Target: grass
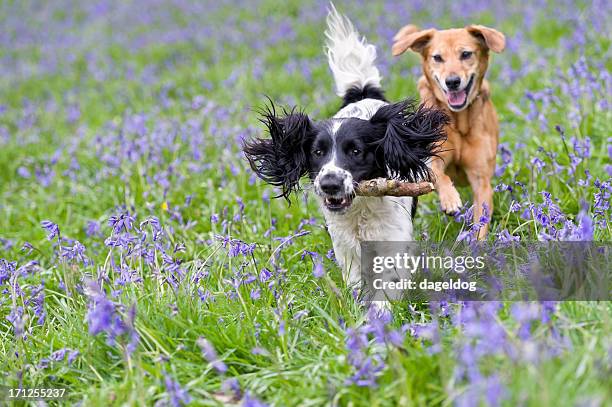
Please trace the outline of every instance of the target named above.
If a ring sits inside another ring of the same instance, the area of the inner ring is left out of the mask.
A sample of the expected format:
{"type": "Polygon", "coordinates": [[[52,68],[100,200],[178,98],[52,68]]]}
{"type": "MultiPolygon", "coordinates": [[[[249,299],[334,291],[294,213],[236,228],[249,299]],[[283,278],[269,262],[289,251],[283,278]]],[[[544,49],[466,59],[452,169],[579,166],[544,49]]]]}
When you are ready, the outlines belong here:
{"type": "MultiPolygon", "coordinates": [[[[67,403],[87,405],[148,405],[172,401],[165,374],[189,392],[192,405],[222,405],[229,397],[221,382],[235,376],[244,392],[273,405],[459,405],[471,388],[484,393],[484,384],[457,376],[462,348],[470,339],[452,319],[463,311],[457,305],[449,317],[439,316],[426,304],[396,304],[389,330],[440,323],[440,350],[434,351],[435,341],[406,334],[401,346],[368,346],[366,352],[381,354],[386,366],[377,376],[375,387],[345,384],[354,373],[347,348],[347,329],[367,325],[365,312],[343,283],[337,265],[325,258],[325,277],[315,279],[307,249],[324,256],[332,246],[315,202],[304,195],[295,196],[291,207],[281,200],[264,200],[275,192],[253,178],[240,153],[240,139],[262,134],[254,110],[265,102],[264,94],[287,104],[298,104],[314,117],[327,117],[339,107],[322,51],[325,4],[290,2],[282,8],[268,0],[255,5],[223,6],[199,14],[177,4],[139,15],[138,8],[120,9],[113,18],[58,4],[39,9],[13,2],[0,7],[12,29],[22,17],[31,27],[15,29],[20,40],[3,40],[0,55],[10,68],[1,80],[0,149],[0,239],[0,257],[20,265],[38,261],[35,272],[0,282],[0,385],[31,387],[67,387],[67,403]],[[150,265],[104,243],[111,234],[108,218],[128,209],[140,221],[155,215],[163,228],[163,250],[182,263],[183,277],[176,289],[164,279],[172,277],[159,249],[150,265]],[[130,305],[137,307],[134,328],[140,339],[137,349],[129,355],[127,334],[109,344],[107,332],[91,336],[88,315],[91,297],[82,278],[98,279],[126,322],[130,305]],[[62,258],[39,224],[48,218],[59,225],[62,237],[82,241],[93,264],[87,265],[62,258]],[[257,281],[234,290],[229,282],[238,273],[258,275],[264,266],[274,272],[273,286],[257,281]],[[210,341],[229,370],[220,375],[195,343],[201,336],[210,341]],[[257,244],[253,254],[232,257],[215,235],[257,244]],[[43,280],[45,321],[39,325],[30,295],[43,280]],[[41,362],[63,347],[80,351],[72,364],[65,359],[41,367],[41,362]],[[15,336],[15,327],[7,318],[17,306],[23,306],[26,338],[15,336]],[[143,281],[121,284],[115,264],[127,266],[143,281]],[[165,35],[182,29],[189,33],[173,42],[165,35]],[[101,224],[99,233],[85,233],[90,220],[101,224]],[[138,135],[138,116],[144,114],[146,131],[138,135]],[[81,115],[71,122],[66,115],[76,105],[81,115]],[[20,63],[40,68],[32,74],[24,74],[20,63]],[[31,253],[19,249],[27,241],[35,248],[31,253]],[[23,33],[44,33],[32,42],[23,33]],[[288,243],[277,239],[305,232],[288,243]],[[251,288],[260,288],[260,298],[251,299],[251,288]],[[200,299],[207,289],[215,299],[200,299]],[[253,347],[265,349],[262,354],[252,354],[253,347]],[[56,58],[56,69],[44,62],[56,58]],[[173,251],[182,242],[185,251],[173,251]]],[[[506,54],[493,57],[489,77],[502,127],[501,140],[513,157],[506,164],[500,151],[498,166],[506,168],[493,182],[513,186],[513,191],[496,191],[490,241],[504,231],[530,242],[553,232],[532,216],[521,216],[526,207],[529,213],[552,213],[541,192],[549,192],[566,221],[577,224],[580,210],[594,220],[593,240],[610,241],[609,208],[598,214],[596,179],[608,180],[610,133],[609,86],[601,72],[610,72],[609,38],[587,26],[584,45],[574,35],[597,10],[591,4],[578,5],[576,25],[566,24],[576,11],[567,5],[523,6],[516,1],[500,11],[497,2],[464,18],[436,5],[412,12],[413,22],[455,27],[474,20],[499,27],[514,42],[506,54]],[[572,136],[582,141],[589,137],[592,151],[572,168],[572,136]],[[572,67],[582,57],[588,62],[593,81],[572,67]],[[533,12],[534,22],[517,25],[524,13],[533,12]],[[553,127],[558,124],[566,130],[566,142],[553,127]],[[522,204],[520,212],[512,209],[513,202],[522,204]],[[534,157],[546,164],[539,171],[534,157]],[[564,87],[583,84],[574,92],[564,87]]],[[[533,321],[528,341],[518,337],[519,326],[510,303],[501,304],[489,324],[503,330],[517,355],[502,352],[485,356],[477,364],[485,377],[497,374],[503,384],[502,405],[605,405],[610,399],[612,308],[609,302],[566,302],[558,304],[550,322],[533,321]],[[529,345],[543,355],[558,349],[558,354],[531,360],[529,345]]],[[[407,21],[389,11],[396,6],[377,3],[361,8],[337,4],[378,47],[388,98],[393,100],[416,95],[415,56],[391,61],[387,39],[377,29],[387,26],[392,33],[407,21]]],[[[468,226],[440,213],[436,195],[421,198],[414,230],[421,240],[453,240],[468,226]]],[[[486,334],[473,344],[487,347],[486,334]]],[[[460,189],[463,200],[469,202],[469,190],[460,189]]]]}

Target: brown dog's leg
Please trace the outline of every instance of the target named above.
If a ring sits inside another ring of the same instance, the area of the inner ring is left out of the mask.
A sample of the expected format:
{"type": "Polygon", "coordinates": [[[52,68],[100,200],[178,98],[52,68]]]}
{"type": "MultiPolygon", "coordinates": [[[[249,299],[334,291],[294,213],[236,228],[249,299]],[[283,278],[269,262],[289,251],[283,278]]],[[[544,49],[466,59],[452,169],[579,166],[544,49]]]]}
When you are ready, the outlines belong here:
{"type": "MultiPolygon", "coordinates": [[[[447,140],[442,144],[442,150],[439,154],[439,156],[432,159],[432,170],[434,177],[434,184],[440,200],[441,208],[446,214],[453,214],[457,212],[462,205],[459,193],[454,186],[452,180],[445,172],[447,165],[453,162],[453,154],[455,154],[457,147],[453,142],[458,136],[453,137],[448,133],[451,131],[450,126],[446,126],[446,131],[449,136],[447,140]]],[[[426,77],[422,75],[417,84],[422,103],[427,106],[436,106],[436,100],[432,90],[426,77]]]]}
{"type": "Polygon", "coordinates": [[[487,233],[490,219],[493,212],[493,191],[491,185],[491,177],[489,171],[477,167],[475,168],[466,168],[465,171],[474,194],[474,199],[473,222],[475,223],[479,222],[483,214],[483,205],[486,205],[487,209],[487,222],[478,230],[478,240],[484,240],[487,233]]]}
{"type": "Polygon", "coordinates": [[[449,176],[445,174],[445,168],[446,166],[443,160],[439,158],[434,158],[432,161],[432,171],[435,177],[434,182],[435,187],[440,199],[441,208],[445,213],[450,214],[456,213],[462,205],[459,193],[454,186],[452,181],[449,176]]]}

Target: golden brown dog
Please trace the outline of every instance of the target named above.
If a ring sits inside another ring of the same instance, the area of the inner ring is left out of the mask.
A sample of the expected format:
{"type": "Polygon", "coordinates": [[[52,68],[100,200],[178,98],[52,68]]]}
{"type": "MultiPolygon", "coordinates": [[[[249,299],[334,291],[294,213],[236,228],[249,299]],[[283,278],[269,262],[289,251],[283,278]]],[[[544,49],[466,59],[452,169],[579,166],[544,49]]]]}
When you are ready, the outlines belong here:
{"type": "MultiPolygon", "coordinates": [[[[439,157],[432,162],[435,186],[439,196],[442,210],[449,214],[457,211],[462,206],[459,194],[453,184],[461,185],[469,182],[474,194],[474,222],[478,222],[483,212],[483,205],[487,205],[489,217],[493,209],[491,179],[494,173],[499,130],[497,115],[490,98],[489,84],[484,78],[488,66],[489,51],[502,52],[505,46],[505,36],[494,29],[479,25],[471,25],[461,29],[451,29],[439,31],[434,29],[418,30],[414,25],[407,25],[395,35],[392,52],[395,57],[409,49],[420,54],[422,58],[423,75],[418,82],[418,88],[422,102],[445,110],[452,119],[446,130],[448,138],[444,143],[439,157]]],[[[488,223],[478,231],[478,239],[484,239],[488,228],[488,223]]]]}

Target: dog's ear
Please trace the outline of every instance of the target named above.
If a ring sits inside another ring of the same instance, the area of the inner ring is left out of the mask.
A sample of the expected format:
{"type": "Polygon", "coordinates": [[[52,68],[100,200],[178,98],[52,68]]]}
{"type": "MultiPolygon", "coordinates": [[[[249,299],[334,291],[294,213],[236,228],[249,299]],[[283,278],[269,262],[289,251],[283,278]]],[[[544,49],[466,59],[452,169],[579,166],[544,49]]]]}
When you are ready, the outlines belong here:
{"type": "Polygon", "coordinates": [[[394,42],[396,42],[411,34],[419,31],[419,30],[418,26],[412,24],[408,24],[400,29],[395,35],[393,38],[394,42]]]}
{"type": "Polygon", "coordinates": [[[476,37],[483,42],[486,47],[496,53],[500,53],[504,50],[506,41],[504,35],[500,32],[494,29],[485,26],[479,25],[470,25],[464,28],[472,35],[476,37]]]}
{"type": "Polygon", "coordinates": [[[408,25],[399,30],[394,39],[394,43],[392,47],[392,55],[397,56],[409,49],[421,54],[433,36],[436,30],[432,29],[423,30],[419,31],[417,27],[413,25],[408,25]]]}
{"type": "Polygon", "coordinates": [[[427,162],[430,158],[436,156],[439,151],[441,142],[447,138],[443,127],[449,123],[449,118],[443,111],[421,105],[417,107],[411,99],[400,102],[382,106],[369,121],[375,128],[376,139],[374,143],[382,149],[384,165],[388,170],[391,177],[398,178],[412,182],[431,179],[431,175],[427,162]]]}
{"type": "Polygon", "coordinates": [[[260,113],[260,120],[266,127],[271,138],[257,138],[244,143],[243,150],[252,170],[264,181],[274,186],[281,187],[282,191],[280,195],[289,201],[290,193],[299,189],[299,180],[308,172],[308,162],[305,150],[305,144],[308,139],[314,136],[313,124],[306,114],[293,110],[289,111],[283,109],[282,116],[277,116],[275,106],[270,100],[270,106],[266,106],[260,113]]]}

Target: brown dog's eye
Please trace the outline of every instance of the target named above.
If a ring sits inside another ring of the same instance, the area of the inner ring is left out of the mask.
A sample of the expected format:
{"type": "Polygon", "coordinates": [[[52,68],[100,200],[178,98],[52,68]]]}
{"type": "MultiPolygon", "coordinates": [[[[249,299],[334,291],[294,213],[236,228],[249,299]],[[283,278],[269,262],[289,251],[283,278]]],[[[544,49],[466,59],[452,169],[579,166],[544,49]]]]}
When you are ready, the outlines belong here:
{"type": "Polygon", "coordinates": [[[461,59],[463,60],[468,59],[472,56],[473,52],[469,51],[463,51],[461,54],[461,59]]]}
{"type": "Polygon", "coordinates": [[[441,56],[436,54],[437,55],[433,55],[433,60],[438,63],[444,62],[443,61],[443,60],[441,56]]]}

